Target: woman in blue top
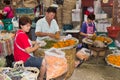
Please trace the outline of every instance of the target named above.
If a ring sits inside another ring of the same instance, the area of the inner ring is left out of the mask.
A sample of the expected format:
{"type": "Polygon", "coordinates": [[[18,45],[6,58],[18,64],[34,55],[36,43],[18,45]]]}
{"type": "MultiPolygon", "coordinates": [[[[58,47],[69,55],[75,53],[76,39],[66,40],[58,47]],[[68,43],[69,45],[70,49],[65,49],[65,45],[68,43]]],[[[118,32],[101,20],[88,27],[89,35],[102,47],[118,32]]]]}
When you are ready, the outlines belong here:
{"type": "Polygon", "coordinates": [[[84,37],[88,37],[89,34],[94,34],[96,31],[94,20],[95,20],[95,15],[91,13],[91,14],[88,15],[87,20],[85,23],[84,21],[80,30],[80,35],[82,35],[84,37]]]}

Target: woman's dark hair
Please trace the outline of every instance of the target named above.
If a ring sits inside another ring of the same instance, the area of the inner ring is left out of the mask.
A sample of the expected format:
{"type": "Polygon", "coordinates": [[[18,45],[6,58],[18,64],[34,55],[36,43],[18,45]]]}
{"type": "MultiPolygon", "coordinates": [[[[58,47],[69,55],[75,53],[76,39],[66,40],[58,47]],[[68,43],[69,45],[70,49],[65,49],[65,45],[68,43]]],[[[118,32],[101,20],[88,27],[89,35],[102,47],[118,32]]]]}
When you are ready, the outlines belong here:
{"type": "Polygon", "coordinates": [[[91,14],[89,14],[87,18],[89,18],[91,20],[95,20],[95,16],[92,12],[91,14]]]}
{"type": "Polygon", "coordinates": [[[54,7],[48,7],[47,12],[50,13],[51,12],[56,13],[56,8],[54,7]]]}
{"type": "Polygon", "coordinates": [[[19,27],[21,30],[21,26],[20,25],[26,25],[28,23],[32,24],[32,22],[30,18],[26,16],[22,16],[21,18],[20,16],[19,22],[19,27]]]}
{"type": "Polygon", "coordinates": [[[9,5],[11,1],[12,0],[4,0],[3,2],[7,5],[9,5]]]}

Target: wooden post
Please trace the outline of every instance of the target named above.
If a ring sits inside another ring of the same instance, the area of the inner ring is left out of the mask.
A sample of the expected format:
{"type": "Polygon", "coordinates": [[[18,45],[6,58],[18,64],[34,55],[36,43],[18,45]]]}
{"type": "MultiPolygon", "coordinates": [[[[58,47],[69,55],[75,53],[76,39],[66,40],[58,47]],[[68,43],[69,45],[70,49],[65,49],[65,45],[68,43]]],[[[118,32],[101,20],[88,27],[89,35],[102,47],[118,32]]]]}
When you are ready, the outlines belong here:
{"type": "Polygon", "coordinates": [[[113,17],[112,15],[113,21],[112,26],[120,26],[120,0],[114,0],[113,3],[113,17]]]}

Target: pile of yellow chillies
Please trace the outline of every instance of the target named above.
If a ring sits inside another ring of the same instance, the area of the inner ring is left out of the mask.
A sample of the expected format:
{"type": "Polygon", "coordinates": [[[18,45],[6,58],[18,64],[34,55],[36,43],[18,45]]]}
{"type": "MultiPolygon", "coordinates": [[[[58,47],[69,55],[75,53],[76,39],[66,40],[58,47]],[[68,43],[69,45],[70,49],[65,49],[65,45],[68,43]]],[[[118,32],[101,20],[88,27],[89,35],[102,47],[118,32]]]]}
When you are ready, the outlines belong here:
{"type": "Polygon", "coordinates": [[[94,39],[97,40],[98,40],[102,42],[106,41],[108,43],[112,42],[111,41],[111,39],[103,36],[98,36],[94,39]]]}
{"type": "Polygon", "coordinates": [[[107,61],[111,64],[118,66],[120,66],[120,55],[110,55],[107,57],[107,61]]]}
{"type": "Polygon", "coordinates": [[[56,48],[61,48],[70,46],[75,45],[76,41],[72,39],[68,39],[70,40],[60,41],[59,41],[52,46],[56,48]]]}

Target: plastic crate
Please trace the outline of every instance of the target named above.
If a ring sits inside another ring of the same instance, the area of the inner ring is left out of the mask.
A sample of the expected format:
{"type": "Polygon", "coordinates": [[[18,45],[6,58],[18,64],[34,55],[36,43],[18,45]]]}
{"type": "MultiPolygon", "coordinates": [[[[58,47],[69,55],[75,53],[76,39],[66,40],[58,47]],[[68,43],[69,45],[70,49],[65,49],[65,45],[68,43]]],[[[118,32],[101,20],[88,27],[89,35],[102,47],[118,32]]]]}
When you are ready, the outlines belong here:
{"type": "Polygon", "coordinates": [[[65,24],[64,26],[63,24],[63,29],[64,31],[68,30],[72,30],[73,29],[73,25],[69,24],[65,24]]]}
{"type": "Polygon", "coordinates": [[[120,27],[114,26],[110,26],[112,27],[107,27],[108,35],[110,37],[114,39],[116,38],[120,30],[120,27]]]}
{"type": "Polygon", "coordinates": [[[16,8],[16,13],[19,14],[33,14],[34,13],[34,9],[32,8],[16,8]]]}

